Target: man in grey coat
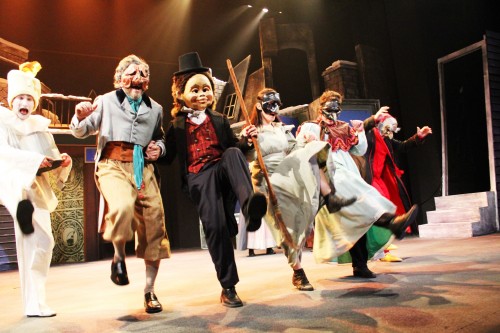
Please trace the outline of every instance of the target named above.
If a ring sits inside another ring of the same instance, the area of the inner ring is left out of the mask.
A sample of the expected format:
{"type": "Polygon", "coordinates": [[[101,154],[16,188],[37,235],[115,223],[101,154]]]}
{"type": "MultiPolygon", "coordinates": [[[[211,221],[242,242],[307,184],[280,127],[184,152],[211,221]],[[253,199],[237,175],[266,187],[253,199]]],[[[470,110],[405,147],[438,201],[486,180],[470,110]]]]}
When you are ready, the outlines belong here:
{"type": "Polygon", "coordinates": [[[101,229],[105,231],[102,238],[113,243],[114,249],[114,256],[111,266],[111,281],[118,285],[129,285],[125,262],[125,244],[137,234],[136,256],[144,259],[146,268],[146,285],[144,291],[145,296],[144,304],[146,312],[151,313],[162,312],[162,307],[154,292],[154,285],[161,259],[170,257],[170,248],[165,226],[165,217],[158,182],[155,175],[153,162],[165,153],[164,133],[162,127],[162,107],[145,93],[149,84],[149,66],[144,60],[134,55],[129,55],[120,61],[115,71],[114,80],[115,91],[109,92],[96,98],[93,104],[86,102],[78,103],[70,127],[75,137],[84,138],[94,134],[98,135],[95,176],[97,185],[106,205],[107,212],[101,229]]]}

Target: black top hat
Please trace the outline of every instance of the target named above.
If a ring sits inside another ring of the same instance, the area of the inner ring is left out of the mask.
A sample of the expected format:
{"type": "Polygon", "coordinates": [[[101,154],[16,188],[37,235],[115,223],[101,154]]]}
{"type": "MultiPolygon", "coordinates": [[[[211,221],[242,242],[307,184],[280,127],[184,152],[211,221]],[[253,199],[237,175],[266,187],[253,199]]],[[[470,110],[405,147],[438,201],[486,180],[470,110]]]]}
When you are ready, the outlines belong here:
{"type": "Polygon", "coordinates": [[[205,72],[211,70],[208,68],[203,66],[199,56],[197,52],[190,52],[179,56],[179,71],[175,72],[174,76],[190,72],[205,72]]]}

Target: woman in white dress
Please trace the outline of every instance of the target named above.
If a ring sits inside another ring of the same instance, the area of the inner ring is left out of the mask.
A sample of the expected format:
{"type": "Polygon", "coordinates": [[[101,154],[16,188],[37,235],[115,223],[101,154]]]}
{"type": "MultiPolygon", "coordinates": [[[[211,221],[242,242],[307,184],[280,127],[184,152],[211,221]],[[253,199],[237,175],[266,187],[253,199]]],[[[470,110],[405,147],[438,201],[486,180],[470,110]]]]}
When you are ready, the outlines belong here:
{"type": "MultiPolygon", "coordinates": [[[[272,232],[277,243],[282,246],[289,263],[293,270],[292,284],[298,289],[304,291],[315,290],[308,280],[301,264],[301,257],[306,239],[312,228],[314,218],[320,205],[320,200],[323,196],[329,210],[333,212],[348,204],[352,203],[355,199],[345,200],[335,197],[328,182],[320,170],[319,165],[326,163],[330,147],[328,143],[315,140],[310,142],[297,142],[291,131],[292,126],[286,126],[279,120],[278,113],[281,102],[279,94],[273,89],[266,88],[259,92],[251,116],[251,123],[257,127],[259,132],[258,139],[261,154],[279,205],[283,221],[293,241],[293,246],[286,245],[278,227],[274,215],[274,209],[272,205],[268,205],[268,212],[264,219],[272,232]]],[[[267,193],[267,185],[259,162],[256,158],[251,167],[252,181],[256,192],[267,193]]]]}
{"type": "MultiPolygon", "coordinates": [[[[335,170],[334,174],[329,172],[330,179],[333,179],[337,192],[341,196],[355,196],[359,199],[353,204],[333,214],[322,208],[316,217],[313,252],[317,262],[328,262],[348,251],[352,256],[353,276],[363,278],[373,278],[377,276],[367,267],[368,254],[365,234],[372,225],[376,225],[388,229],[399,239],[404,238],[404,231],[416,217],[418,210],[415,204],[406,214],[396,215],[396,206],[390,201],[381,195],[375,188],[364,181],[351,155],[365,155],[367,143],[362,121],[351,121],[351,124],[338,120],[337,116],[341,110],[342,97],[339,93],[332,91],[326,91],[321,95],[317,121],[307,122],[301,125],[298,137],[304,136],[317,138],[322,141],[330,143],[331,148],[329,159],[335,166],[328,170],[335,170]]],[[[379,118],[385,112],[381,110],[374,117],[379,118]]]]}
{"type": "MultiPolygon", "coordinates": [[[[263,250],[267,256],[276,253],[273,248],[277,246],[277,245],[272,232],[266,223],[262,223],[259,229],[253,232],[245,230],[247,224],[244,217],[241,211],[239,215],[238,227],[239,231],[238,232],[239,237],[237,246],[238,250],[248,250],[248,257],[254,257],[257,255],[255,251],[258,250],[263,250]]],[[[252,164],[250,164],[250,168],[252,168],[252,164]]]]}

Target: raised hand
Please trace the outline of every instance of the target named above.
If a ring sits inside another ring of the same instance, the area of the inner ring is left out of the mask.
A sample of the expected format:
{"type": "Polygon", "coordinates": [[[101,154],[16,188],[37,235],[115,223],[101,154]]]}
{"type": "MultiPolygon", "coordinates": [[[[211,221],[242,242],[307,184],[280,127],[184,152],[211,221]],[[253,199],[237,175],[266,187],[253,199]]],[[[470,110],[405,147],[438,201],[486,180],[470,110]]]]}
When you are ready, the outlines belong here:
{"type": "Polygon", "coordinates": [[[419,127],[417,127],[417,136],[421,139],[425,138],[427,135],[432,134],[432,129],[430,128],[431,127],[425,126],[421,128],[419,127]]]}
{"type": "Polygon", "coordinates": [[[86,101],[78,103],[75,107],[75,111],[78,121],[81,121],[86,118],[97,108],[97,104],[94,104],[94,105],[87,101],[86,101]]]}
{"type": "Polygon", "coordinates": [[[306,143],[307,143],[318,140],[318,139],[315,134],[311,132],[308,132],[304,134],[303,137],[306,143]]]}
{"type": "Polygon", "coordinates": [[[389,107],[387,106],[382,106],[377,112],[374,116],[374,118],[377,123],[383,121],[389,116],[390,116],[389,111],[389,107]]]}
{"type": "Polygon", "coordinates": [[[364,130],[363,122],[360,120],[352,120],[350,121],[351,125],[355,131],[359,133],[359,132],[363,132],[364,130]]]}

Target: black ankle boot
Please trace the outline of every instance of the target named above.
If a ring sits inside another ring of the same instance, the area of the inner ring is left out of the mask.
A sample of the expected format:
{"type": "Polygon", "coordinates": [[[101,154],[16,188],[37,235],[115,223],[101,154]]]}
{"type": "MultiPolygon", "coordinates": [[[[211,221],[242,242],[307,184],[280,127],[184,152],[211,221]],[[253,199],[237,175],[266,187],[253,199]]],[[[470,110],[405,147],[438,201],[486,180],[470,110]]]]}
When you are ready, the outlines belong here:
{"type": "Polygon", "coordinates": [[[222,305],[232,308],[239,307],[243,306],[243,303],[237,294],[234,285],[233,287],[227,288],[223,288],[220,298],[222,305]]]}
{"type": "Polygon", "coordinates": [[[299,269],[297,270],[293,270],[294,272],[292,278],[292,282],[294,286],[298,289],[302,291],[311,291],[315,289],[313,287],[308,280],[306,275],[303,269],[299,269]]]}
{"type": "Polygon", "coordinates": [[[418,205],[413,205],[406,213],[398,216],[394,218],[391,222],[390,229],[394,234],[396,238],[400,240],[404,238],[406,234],[406,230],[415,220],[417,216],[418,212],[418,205]]]}
{"type": "Polygon", "coordinates": [[[18,222],[19,226],[21,230],[24,234],[30,234],[34,232],[33,221],[32,222],[33,217],[34,207],[30,200],[24,199],[19,202],[16,213],[16,218],[18,222]]]}
{"type": "Polygon", "coordinates": [[[367,267],[353,267],[353,275],[354,277],[365,278],[376,278],[376,275],[367,267]]]}
{"type": "Polygon", "coordinates": [[[250,197],[244,205],[242,210],[247,226],[246,230],[252,232],[257,230],[260,228],[263,216],[267,213],[267,201],[266,196],[261,193],[257,192],[250,197]]]}
{"type": "Polygon", "coordinates": [[[405,236],[406,228],[412,224],[416,218],[418,213],[418,205],[413,205],[407,213],[397,216],[393,214],[386,213],[381,216],[374,224],[375,225],[388,229],[395,235],[397,239],[402,240],[405,236]]]}
{"type": "Polygon", "coordinates": [[[249,253],[248,256],[250,257],[254,257],[255,255],[255,253],[253,249],[249,249],[249,253]]]}
{"type": "Polygon", "coordinates": [[[354,197],[346,199],[337,196],[336,197],[332,191],[331,193],[325,196],[324,197],[325,202],[329,213],[334,213],[338,211],[342,208],[346,206],[348,206],[354,203],[354,202],[358,199],[354,197]]]}

